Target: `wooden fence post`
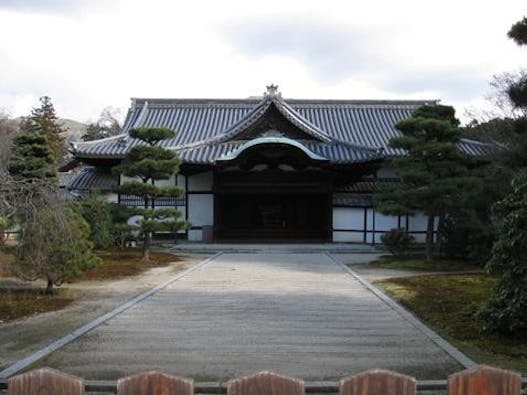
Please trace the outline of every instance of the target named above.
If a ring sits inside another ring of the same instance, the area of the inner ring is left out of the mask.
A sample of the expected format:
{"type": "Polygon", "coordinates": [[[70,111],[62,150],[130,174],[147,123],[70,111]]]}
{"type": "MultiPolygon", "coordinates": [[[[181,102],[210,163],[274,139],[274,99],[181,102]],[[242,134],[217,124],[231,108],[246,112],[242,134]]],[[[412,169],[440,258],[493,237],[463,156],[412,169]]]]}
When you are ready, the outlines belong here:
{"type": "Polygon", "coordinates": [[[117,383],[117,395],[193,395],[193,382],[190,380],[157,372],[147,372],[119,379],[117,383]]]}
{"type": "Polygon", "coordinates": [[[416,395],[416,381],[414,378],[385,370],[374,369],[361,373],[357,375],[340,380],[339,387],[339,395],[384,395],[388,394],[393,395],[416,395]]]}
{"type": "Polygon", "coordinates": [[[84,395],[84,381],[77,377],[71,376],[49,368],[43,368],[18,375],[13,377],[8,380],[8,395],[84,395]]]}
{"type": "Polygon", "coordinates": [[[271,372],[261,372],[254,375],[232,380],[228,382],[227,389],[227,395],[304,395],[304,382],[300,380],[291,377],[281,376],[271,372]]]}
{"type": "Polygon", "coordinates": [[[485,366],[477,366],[477,367],[456,373],[449,376],[448,381],[448,391],[449,395],[477,395],[481,394],[490,395],[520,395],[521,391],[521,376],[511,371],[485,366]]]}

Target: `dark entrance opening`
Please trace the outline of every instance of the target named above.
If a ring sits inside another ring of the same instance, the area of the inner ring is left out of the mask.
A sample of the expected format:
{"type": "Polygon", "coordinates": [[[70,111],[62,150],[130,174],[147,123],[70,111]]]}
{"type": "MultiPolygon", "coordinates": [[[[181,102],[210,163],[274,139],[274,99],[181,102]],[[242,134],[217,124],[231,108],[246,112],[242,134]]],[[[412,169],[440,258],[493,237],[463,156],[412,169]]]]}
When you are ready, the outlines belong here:
{"type": "Polygon", "coordinates": [[[252,172],[244,171],[217,172],[214,181],[215,205],[215,237],[217,241],[237,241],[279,242],[305,241],[322,242],[329,241],[331,234],[331,177],[327,172],[320,171],[293,171],[289,172],[273,171],[252,172]]]}
{"type": "Polygon", "coordinates": [[[298,143],[287,140],[288,144],[275,143],[273,138],[271,143],[249,146],[240,153],[225,161],[217,168],[214,179],[215,213],[214,229],[216,240],[275,242],[281,241],[290,242],[322,242],[330,240],[331,230],[331,199],[332,181],[331,172],[326,170],[326,161],[313,156],[298,143]]]}
{"type": "Polygon", "coordinates": [[[295,194],[261,194],[245,193],[247,194],[217,195],[218,224],[216,234],[218,240],[257,241],[261,242],[292,241],[310,241],[317,242],[329,240],[330,219],[327,212],[328,198],[326,194],[301,195],[295,194]]]}

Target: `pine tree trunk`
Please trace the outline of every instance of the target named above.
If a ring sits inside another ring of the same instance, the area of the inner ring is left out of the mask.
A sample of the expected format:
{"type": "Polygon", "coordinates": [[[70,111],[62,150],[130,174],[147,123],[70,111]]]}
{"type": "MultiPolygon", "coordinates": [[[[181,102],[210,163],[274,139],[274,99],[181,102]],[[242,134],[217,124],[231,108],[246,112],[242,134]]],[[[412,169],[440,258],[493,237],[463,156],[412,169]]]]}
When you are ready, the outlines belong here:
{"type": "Polygon", "coordinates": [[[444,215],[440,215],[438,219],[437,231],[436,248],[437,252],[440,257],[443,255],[443,233],[444,219],[444,215]]]}
{"type": "Polygon", "coordinates": [[[429,215],[427,219],[427,223],[426,244],[426,260],[427,262],[431,261],[433,257],[434,237],[434,226],[435,218],[433,215],[429,215]]]}
{"type": "Polygon", "coordinates": [[[46,289],[45,294],[49,295],[53,294],[53,280],[49,274],[47,276],[47,285],[46,289]]]}
{"type": "Polygon", "coordinates": [[[147,262],[150,261],[150,251],[151,237],[151,233],[149,232],[145,232],[145,236],[143,246],[143,261],[147,262]]]}

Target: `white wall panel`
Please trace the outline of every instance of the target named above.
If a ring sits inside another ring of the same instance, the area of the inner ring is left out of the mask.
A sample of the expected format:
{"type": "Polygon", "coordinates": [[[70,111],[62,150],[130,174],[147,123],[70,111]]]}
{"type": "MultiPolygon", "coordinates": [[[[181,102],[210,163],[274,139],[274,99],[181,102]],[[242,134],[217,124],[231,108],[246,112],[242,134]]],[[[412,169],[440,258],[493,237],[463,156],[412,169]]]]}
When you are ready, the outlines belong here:
{"type": "Polygon", "coordinates": [[[188,192],[195,191],[211,191],[213,182],[213,173],[209,171],[210,172],[206,172],[188,176],[188,192]]]}
{"type": "Polygon", "coordinates": [[[188,231],[188,240],[191,241],[202,241],[202,230],[198,229],[193,229],[188,231]]]}
{"type": "Polygon", "coordinates": [[[106,193],[102,195],[102,196],[106,202],[111,203],[118,203],[118,194],[114,193],[106,193]]]}
{"type": "Polygon", "coordinates": [[[425,215],[421,214],[417,214],[413,216],[409,216],[409,229],[408,229],[410,232],[415,231],[426,231],[427,225],[427,218],[425,215]]]}
{"type": "Polygon", "coordinates": [[[336,230],[340,229],[347,230],[351,229],[358,230],[362,230],[364,227],[364,209],[360,208],[342,207],[333,207],[333,228],[336,230]]]}
{"type": "Polygon", "coordinates": [[[364,239],[363,238],[363,233],[359,232],[334,231],[333,232],[333,242],[357,242],[362,243],[364,239]]]}
{"type": "Polygon", "coordinates": [[[397,228],[398,226],[398,216],[390,216],[384,215],[376,211],[375,216],[375,230],[387,231],[393,228],[397,228]]]}
{"type": "Polygon", "coordinates": [[[177,185],[182,188],[184,189],[185,187],[185,181],[186,177],[184,175],[178,174],[176,175],[177,179],[177,185]]]}
{"type": "Polygon", "coordinates": [[[160,186],[174,186],[175,184],[175,176],[171,176],[169,179],[163,180],[157,180],[155,181],[155,185],[160,186]]]}
{"type": "Polygon", "coordinates": [[[214,202],[212,194],[189,194],[187,203],[188,213],[188,221],[194,226],[213,225],[213,218],[214,202]]]}

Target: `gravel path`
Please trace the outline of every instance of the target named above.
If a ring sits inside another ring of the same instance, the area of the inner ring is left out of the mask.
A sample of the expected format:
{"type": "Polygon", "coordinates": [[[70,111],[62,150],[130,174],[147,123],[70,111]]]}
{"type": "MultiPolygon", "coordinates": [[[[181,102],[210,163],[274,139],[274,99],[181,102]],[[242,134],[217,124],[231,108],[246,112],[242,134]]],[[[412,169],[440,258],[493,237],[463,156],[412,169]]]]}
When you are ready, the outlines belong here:
{"type": "Polygon", "coordinates": [[[198,381],[218,380],[266,369],[311,380],[337,378],[374,367],[391,369],[423,378],[445,378],[447,374],[460,369],[459,365],[421,333],[323,254],[224,254],[46,358],[39,365],[49,366],[90,379],[111,379],[136,372],[156,369],[170,373],[193,377],[198,381]]]}

